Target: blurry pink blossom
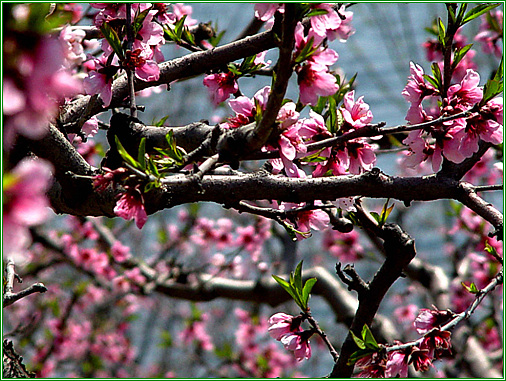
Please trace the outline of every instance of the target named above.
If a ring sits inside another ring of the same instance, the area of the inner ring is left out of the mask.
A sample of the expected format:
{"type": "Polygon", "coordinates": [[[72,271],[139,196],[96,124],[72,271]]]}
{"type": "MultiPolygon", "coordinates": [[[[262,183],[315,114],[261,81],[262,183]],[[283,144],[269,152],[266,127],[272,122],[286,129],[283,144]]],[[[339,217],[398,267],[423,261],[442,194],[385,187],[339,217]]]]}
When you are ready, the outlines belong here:
{"type": "Polygon", "coordinates": [[[479,29],[479,33],[475,36],[475,40],[481,42],[483,52],[487,54],[493,54],[498,58],[502,57],[502,50],[503,42],[502,44],[503,30],[503,10],[494,10],[482,16],[482,22],[479,29]]]}
{"type": "Polygon", "coordinates": [[[37,225],[43,222],[47,219],[49,210],[49,201],[45,193],[50,188],[52,175],[51,172],[53,168],[51,164],[43,160],[36,160],[24,158],[10,173],[4,174],[3,185],[3,242],[4,256],[19,254],[27,248],[30,242],[30,235],[28,229],[31,226],[37,225]]]}
{"type": "Polygon", "coordinates": [[[13,143],[16,135],[20,134],[30,139],[40,139],[48,130],[48,122],[56,116],[59,107],[66,97],[72,96],[80,92],[82,88],[81,82],[63,68],[65,58],[63,46],[58,39],[49,37],[41,39],[32,52],[21,54],[18,60],[20,78],[15,81],[8,77],[4,79],[3,96],[3,110],[6,117],[4,121],[4,147],[10,147],[13,143]]]}

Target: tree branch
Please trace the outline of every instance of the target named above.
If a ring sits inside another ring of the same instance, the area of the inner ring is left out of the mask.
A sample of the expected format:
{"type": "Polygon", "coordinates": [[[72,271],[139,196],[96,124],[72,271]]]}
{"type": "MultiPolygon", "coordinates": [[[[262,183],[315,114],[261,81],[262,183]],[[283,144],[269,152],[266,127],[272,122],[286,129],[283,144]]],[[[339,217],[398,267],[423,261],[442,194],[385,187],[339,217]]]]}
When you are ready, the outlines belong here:
{"type": "Polygon", "coordinates": [[[3,306],[4,308],[11,305],[17,301],[25,297],[34,293],[43,293],[47,291],[47,288],[41,283],[36,283],[21,291],[16,293],[14,291],[14,281],[16,278],[20,279],[18,275],[15,272],[15,265],[13,260],[10,257],[7,261],[6,270],[7,275],[5,289],[3,297],[3,306]]]}

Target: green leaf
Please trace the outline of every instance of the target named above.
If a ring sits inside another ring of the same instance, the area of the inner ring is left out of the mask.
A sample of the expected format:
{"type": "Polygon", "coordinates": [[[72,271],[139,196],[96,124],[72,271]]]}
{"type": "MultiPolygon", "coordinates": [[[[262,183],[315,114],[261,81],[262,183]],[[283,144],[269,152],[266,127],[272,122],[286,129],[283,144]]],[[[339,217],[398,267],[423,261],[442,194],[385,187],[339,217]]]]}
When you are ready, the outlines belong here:
{"type": "Polygon", "coordinates": [[[183,155],[182,150],[178,147],[177,146],[175,140],[173,136],[173,131],[171,130],[170,129],[166,136],[166,140],[168,145],[168,149],[164,151],[167,155],[168,156],[177,162],[178,164],[182,164],[183,160],[183,155]]]}
{"type": "Polygon", "coordinates": [[[298,298],[291,286],[290,283],[281,278],[280,277],[273,274],[272,275],[272,276],[278,283],[294,300],[298,305],[299,298],[298,300],[298,298]]]}
{"type": "Polygon", "coordinates": [[[167,115],[163,117],[157,122],[154,122],[154,120],[152,124],[157,127],[163,127],[165,122],[166,122],[167,118],[168,120],[169,115],[167,115]]]}
{"type": "Polygon", "coordinates": [[[310,295],[312,289],[317,280],[316,278],[311,278],[307,280],[303,288],[302,293],[302,301],[306,309],[307,309],[310,295]]]}
{"type": "Polygon", "coordinates": [[[388,204],[390,200],[391,199],[387,199],[387,200],[383,207],[379,223],[380,223],[381,226],[384,225],[389,215],[393,209],[395,204],[393,204],[389,207],[388,208],[388,204]]]}
{"type": "Polygon", "coordinates": [[[101,28],[100,29],[105,38],[113,50],[116,55],[122,60],[124,59],[123,49],[121,43],[120,39],[117,34],[116,31],[109,26],[108,22],[104,22],[101,28]]]}
{"type": "Polygon", "coordinates": [[[432,77],[426,74],[423,75],[423,76],[425,80],[426,80],[435,88],[439,90],[439,83],[432,77]]]}
{"type": "Polygon", "coordinates": [[[468,12],[465,15],[462,21],[461,25],[463,25],[469,22],[485,13],[494,8],[495,8],[500,5],[500,3],[497,3],[493,4],[481,4],[473,8],[468,12]]]}
{"type": "Polygon", "coordinates": [[[139,163],[142,170],[145,170],[146,168],[146,160],[145,156],[146,152],[145,147],[146,143],[146,139],[147,138],[143,137],[140,142],[139,147],[137,160],[139,163]]]}
{"type": "Polygon", "coordinates": [[[488,80],[484,87],[483,94],[483,98],[480,103],[480,107],[486,104],[490,100],[503,92],[503,59],[502,57],[499,66],[492,79],[488,80]]]}
{"type": "Polygon", "coordinates": [[[115,141],[118,152],[124,161],[132,166],[137,169],[142,169],[142,168],[138,162],[129,154],[120,142],[118,137],[116,135],[115,137],[115,141]]]}
{"type": "Polygon", "coordinates": [[[472,283],[468,286],[463,282],[461,282],[462,286],[469,292],[473,294],[476,294],[480,292],[480,291],[477,287],[474,282],[472,283]]]}
{"type": "Polygon", "coordinates": [[[351,354],[347,362],[347,365],[351,365],[350,366],[354,364],[360,359],[370,355],[375,352],[377,352],[367,349],[360,349],[351,354]]]}
{"type": "Polygon", "coordinates": [[[301,260],[296,267],[293,278],[293,285],[298,292],[302,295],[302,270],[303,260],[301,260]]]}
{"type": "Polygon", "coordinates": [[[496,249],[487,242],[486,241],[484,250],[492,255],[497,258],[498,256],[499,258],[499,254],[498,254],[496,249]]]}
{"type": "Polygon", "coordinates": [[[319,157],[319,152],[317,152],[313,154],[302,158],[300,158],[300,161],[307,163],[317,163],[325,161],[329,160],[328,159],[328,158],[320,156],[319,157]]]}
{"type": "Polygon", "coordinates": [[[329,131],[333,134],[337,132],[337,128],[336,128],[338,120],[338,116],[337,115],[338,113],[337,108],[336,99],[330,96],[329,101],[329,114],[326,123],[326,125],[329,131]]]}
{"type": "Polygon", "coordinates": [[[471,48],[473,45],[474,44],[469,44],[465,46],[456,50],[454,56],[453,62],[452,63],[452,67],[455,68],[457,67],[460,62],[471,48]]]}
{"type": "Polygon", "coordinates": [[[328,14],[328,11],[324,9],[318,8],[316,8],[312,10],[305,16],[308,17],[317,16],[321,15],[328,14]]]}
{"type": "Polygon", "coordinates": [[[456,25],[462,25],[462,21],[464,17],[465,12],[467,9],[467,3],[462,3],[457,16],[456,25]]]}
{"type": "Polygon", "coordinates": [[[380,215],[376,212],[370,212],[370,214],[375,220],[379,225],[381,225],[380,221],[381,219],[380,215]]]}
{"type": "Polygon", "coordinates": [[[134,37],[136,37],[138,33],[141,29],[143,25],[144,20],[149,12],[152,10],[152,7],[146,9],[137,15],[134,20],[132,24],[132,28],[134,37]]]}
{"type": "Polygon", "coordinates": [[[319,114],[322,114],[328,99],[328,97],[324,97],[322,96],[318,98],[318,101],[316,106],[310,106],[313,111],[319,114]]]}
{"type": "Polygon", "coordinates": [[[443,48],[445,47],[446,33],[445,27],[443,22],[441,18],[439,18],[438,21],[438,41],[442,44],[443,48]]]}
{"type": "Polygon", "coordinates": [[[355,343],[360,349],[365,349],[366,347],[364,341],[354,334],[354,332],[350,330],[350,332],[355,343]]]}
{"type": "Polygon", "coordinates": [[[364,326],[362,330],[362,336],[364,343],[366,347],[375,351],[379,349],[379,346],[368,326],[365,323],[364,326]]]}

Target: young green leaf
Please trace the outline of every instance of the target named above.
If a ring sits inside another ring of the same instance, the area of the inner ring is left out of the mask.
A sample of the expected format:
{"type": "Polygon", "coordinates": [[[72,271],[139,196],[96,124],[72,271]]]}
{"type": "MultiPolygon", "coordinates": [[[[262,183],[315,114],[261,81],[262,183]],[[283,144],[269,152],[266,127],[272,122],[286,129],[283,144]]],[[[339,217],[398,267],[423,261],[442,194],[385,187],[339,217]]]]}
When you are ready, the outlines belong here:
{"type": "Polygon", "coordinates": [[[273,274],[272,276],[281,287],[293,298],[296,303],[298,303],[299,299],[298,297],[291,286],[290,283],[281,278],[280,277],[273,274]]]}
{"type": "Polygon", "coordinates": [[[168,119],[169,115],[167,115],[163,117],[157,122],[155,122],[153,121],[152,125],[158,127],[162,127],[166,121],[168,119]]]}
{"type": "Polygon", "coordinates": [[[501,4],[499,3],[495,3],[493,4],[481,4],[473,8],[468,12],[464,16],[462,21],[461,26],[469,22],[485,13],[494,8],[495,8],[501,4]]]}
{"type": "Polygon", "coordinates": [[[123,60],[124,58],[123,50],[120,39],[118,35],[115,30],[111,28],[109,24],[106,22],[104,22],[100,29],[105,38],[113,50],[115,54],[119,57],[120,60],[123,60]]]}
{"type": "Polygon", "coordinates": [[[139,146],[138,155],[137,161],[138,161],[142,170],[145,170],[146,168],[146,160],[145,155],[146,151],[145,149],[146,139],[147,138],[143,137],[140,142],[139,146]]]}
{"type": "Polygon", "coordinates": [[[293,285],[297,291],[302,292],[302,269],[303,261],[301,260],[296,267],[294,274],[293,281],[294,279],[293,285]]]}
{"type": "Polygon", "coordinates": [[[468,286],[463,282],[461,282],[462,286],[469,292],[473,294],[476,294],[480,292],[480,291],[477,287],[474,282],[472,283],[468,286]]]}
{"type": "Polygon", "coordinates": [[[368,326],[365,323],[362,330],[362,338],[366,347],[375,351],[379,349],[379,346],[368,326]]]}
{"type": "Polygon", "coordinates": [[[138,33],[143,26],[144,19],[145,19],[147,15],[151,10],[152,9],[151,7],[146,9],[137,15],[134,20],[132,24],[132,28],[134,37],[136,37],[138,33]]]}
{"type": "Polygon", "coordinates": [[[303,288],[302,293],[302,304],[303,302],[305,308],[307,309],[311,291],[314,285],[317,281],[317,279],[315,278],[311,278],[306,281],[306,282],[303,288]]]}
{"type": "Polygon", "coordinates": [[[443,22],[441,18],[439,18],[438,21],[438,40],[441,44],[443,48],[445,47],[446,33],[445,27],[443,22]]]}
{"type": "Polygon", "coordinates": [[[480,103],[480,107],[486,104],[490,100],[503,92],[503,60],[502,57],[499,66],[492,79],[488,80],[484,87],[483,94],[483,98],[480,103]]]}
{"type": "Polygon", "coordinates": [[[316,9],[311,10],[305,17],[319,16],[320,15],[328,14],[328,11],[324,9],[318,8],[314,8],[316,9]]]}
{"type": "Polygon", "coordinates": [[[388,205],[390,199],[387,199],[387,202],[384,204],[379,222],[381,226],[384,225],[389,215],[393,209],[395,204],[392,204],[389,208],[388,205]]]}
{"type": "Polygon", "coordinates": [[[360,349],[351,354],[346,364],[350,366],[354,364],[360,359],[370,355],[377,351],[373,351],[369,349],[360,349]]]}
{"type": "Polygon", "coordinates": [[[465,46],[456,50],[454,56],[453,62],[452,63],[452,67],[455,68],[457,67],[460,62],[464,57],[467,52],[469,51],[473,44],[469,44],[465,46]]]}
{"type": "Polygon", "coordinates": [[[366,349],[366,347],[364,341],[354,334],[354,332],[350,330],[350,332],[355,343],[360,349],[366,349]]]}
{"type": "Polygon", "coordinates": [[[138,162],[129,154],[120,142],[117,136],[115,136],[115,141],[118,152],[124,161],[129,164],[135,168],[139,169],[143,169],[142,168],[138,162]]]}

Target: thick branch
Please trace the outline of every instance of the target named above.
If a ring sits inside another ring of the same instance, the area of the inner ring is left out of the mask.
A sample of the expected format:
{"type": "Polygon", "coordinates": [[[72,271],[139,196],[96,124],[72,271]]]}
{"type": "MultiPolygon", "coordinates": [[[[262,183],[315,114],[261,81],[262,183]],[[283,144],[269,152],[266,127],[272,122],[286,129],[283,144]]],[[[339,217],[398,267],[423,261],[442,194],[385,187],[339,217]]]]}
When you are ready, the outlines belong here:
{"type": "MultiPolygon", "coordinates": [[[[160,75],[159,80],[147,82],[135,79],[135,90],[139,91],[146,88],[163,84],[169,84],[174,81],[189,78],[196,75],[202,74],[212,69],[220,67],[238,59],[250,56],[275,47],[274,32],[271,30],[203,52],[197,52],[160,64],[160,75]]],[[[86,120],[104,110],[100,99],[88,108],[91,97],[87,95],[79,98],[70,103],[61,114],[61,122],[68,126],[68,132],[79,132],[73,130],[71,125],[81,119],[86,120]]],[[[114,81],[112,88],[113,97],[110,106],[111,108],[120,106],[128,95],[127,77],[123,75],[114,81]]]]}
{"type": "Polygon", "coordinates": [[[285,11],[283,15],[283,19],[280,51],[277,65],[275,82],[271,90],[267,104],[261,120],[256,127],[247,147],[250,151],[258,150],[265,144],[273,129],[280,108],[284,99],[289,80],[293,72],[292,57],[292,53],[295,41],[294,31],[297,21],[295,14],[295,4],[286,3],[285,6],[285,11]]]}
{"type": "MultiPolygon", "coordinates": [[[[359,306],[350,329],[358,336],[365,324],[370,326],[382,300],[388,290],[392,285],[401,275],[403,270],[416,255],[414,242],[398,225],[392,224],[385,224],[377,234],[384,240],[384,245],[386,256],[385,261],[370,283],[368,289],[362,289],[359,293],[359,306]]],[[[346,378],[351,377],[354,367],[347,364],[349,357],[357,348],[350,332],[342,347],[339,359],[336,363],[330,377],[346,378]]]]}
{"type": "Polygon", "coordinates": [[[503,216],[492,204],[488,203],[475,193],[474,187],[470,184],[465,182],[461,182],[460,187],[462,191],[457,198],[457,200],[491,223],[496,229],[493,235],[497,235],[498,239],[502,239],[503,235],[503,216]]]}

